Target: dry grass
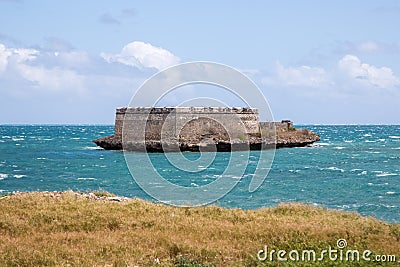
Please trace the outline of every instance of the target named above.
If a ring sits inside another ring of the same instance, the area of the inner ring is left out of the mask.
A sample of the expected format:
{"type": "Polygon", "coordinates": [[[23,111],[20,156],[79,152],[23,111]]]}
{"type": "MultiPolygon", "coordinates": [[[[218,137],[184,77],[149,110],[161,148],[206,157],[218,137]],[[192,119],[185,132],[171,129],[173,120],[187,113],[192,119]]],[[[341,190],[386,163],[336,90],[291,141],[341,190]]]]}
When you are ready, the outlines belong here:
{"type": "MultiPolygon", "coordinates": [[[[400,225],[386,223],[354,214],[317,208],[299,204],[283,204],[277,207],[248,211],[237,209],[226,209],[218,207],[179,208],[137,200],[118,202],[80,198],[72,192],[64,192],[58,197],[51,197],[46,193],[30,193],[14,195],[0,199],[0,266],[102,266],[145,266],[158,265],[158,260],[162,266],[201,266],[205,265],[224,266],[258,266],[280,264],[268,262],[260,263],[255,254],[266,245],[272,249],[314,249],[318,251],[336,246],[336,239],[345,238],[349,244],[349,248],[368,249],[381,254],[396,254],[400,260],[400,225]]],[[[344,264],[337,262],[337,267],[344,264]]]]}

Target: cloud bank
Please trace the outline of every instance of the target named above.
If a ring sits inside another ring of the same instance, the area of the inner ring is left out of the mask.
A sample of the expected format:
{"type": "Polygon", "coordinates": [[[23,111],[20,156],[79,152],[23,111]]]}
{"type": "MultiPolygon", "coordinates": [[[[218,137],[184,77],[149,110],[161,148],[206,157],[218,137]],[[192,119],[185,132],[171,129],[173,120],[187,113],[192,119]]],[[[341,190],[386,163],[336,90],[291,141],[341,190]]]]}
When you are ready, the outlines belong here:
{"type": "MultiPolygon", "coordinates": [[[[10,110],[14,110],[13,115],[0,117],[0,123],[113,123],[115,107],[127,105],[135,91],[145,80],[158,71],[181,62],[180,58],[164,48],[140,41],[131,42],[122,47],[121,52],[92,54],[90,52],[77,50],[57,40],[56,44],[46,48],[10,47],[0,43],[0,114],[8,114],[10,110]]],[[[379,66],[365,62],[354,54],[344,54],[328,67],[315,65],[287,66],[277,62],[271,71],[256,69],[245,71],[261,87],[269,101],[277,119],[290,118],[297,122],[336,123],[346,123],[355,120],[361,123],[398,121],[398,99],[400,99],[400,79],[389,66],[379,66]]],[[[165,105],[176,105],[180,97],[171,95],[165,99],[165,105]]],[[[204,88],[190,91],[193,97],[204,97],[204,88]]],[[[370,44],[363,49],[374,50],[374,45],[370,44]]],[[[209,89],[210,94],[212,98],[213,90],[209,89]]],[[[215,91],[216,98],[221,96],[215,91]]]]}
{"type": "Polygon", "coordinates": [[[8,114],[10,110],[16,110],[12,117],[0,117],[0,123],[58,123],[62,122],[71,123],[113,123],[114,107],[127,105],[131,97],[144,80],[151,76],[158,70],[180,62],[178,58],[169,51],[141,42],[134,42],[126,45],[120,54],[91,54],[86,51],[80,51],[57,46],[51,49],[41,48],[8,47],[0,43],[0,114],[8,114]],[[15,108],[19,106],[24,108],[15,108]]]}
{"type": "Polygon", "coordinates": [[[277,62],[274,71],[271,75],[267,76],[262,79],[263,84],[272,86],[306,88],[324,88],[329,87],[335,90],[338,90],[343,87],[347,87],[368,88],[375,87],[383,89],[388,89],[395,88],[400,86],[400,81],[399,77],[395,76],[391,68],[383,66],[379,67],[362,62],[356,55],[345,55],[339,60],[334,68],[328,69],[321,67],[310,66],[286,67],[277,62]]]}

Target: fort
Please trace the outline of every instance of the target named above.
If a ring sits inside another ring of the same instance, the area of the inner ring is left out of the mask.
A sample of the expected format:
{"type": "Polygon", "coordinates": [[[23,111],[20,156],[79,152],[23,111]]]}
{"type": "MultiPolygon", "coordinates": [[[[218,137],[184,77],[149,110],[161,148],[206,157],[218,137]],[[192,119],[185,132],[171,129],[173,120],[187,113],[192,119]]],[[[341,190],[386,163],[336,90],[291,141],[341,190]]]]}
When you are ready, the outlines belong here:
{"type": "Polygon", "coordinates": [[[97,145],[106,149],[137,151],[164,152],[175,151],[211,151],[252,150],[286,147],[306,146],[320,140],[318,135],[306,129],[295,129],[291,120],[284,120],[280,122],[259,122],[258,109],[242,107],[238,108],[234,107],[117,107],[114,130],[114,135],[93,140],[97,145]]]}

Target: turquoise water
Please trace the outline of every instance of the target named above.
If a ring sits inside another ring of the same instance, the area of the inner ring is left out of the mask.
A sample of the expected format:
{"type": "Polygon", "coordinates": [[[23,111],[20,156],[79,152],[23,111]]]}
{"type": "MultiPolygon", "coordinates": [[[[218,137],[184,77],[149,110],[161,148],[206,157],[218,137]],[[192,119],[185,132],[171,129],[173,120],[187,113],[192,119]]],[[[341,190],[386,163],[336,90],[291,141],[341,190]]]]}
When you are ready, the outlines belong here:
{"type": "MultiPolygon", "coordinates": [[[[364,215],[376,217],[387,221],[400,223],[400,126],[304,126],[321,135],[321,141],[310,147],[281,149],[277,150],[271,172],[258,190],[252,193],[247,190],[257,161],[258,151],[251,151],[248,168],[236,187],[228,194],[215,203],[220,206],[253,209],[265,206],[274,206],[281,202],[297,201],[319,206],[358,212],[364,215]]],[[[106,190],[115,194],[152,200],[136,184],[132,178],[126,165],[123,153],[119,151],[107,151],[97,148],[90,140],[113,133],[113,126],[0,126],[0,194],[6,194],[15,191],[33,191],[78,190],[82,191],[95,190],[106,190]]],[[[152,161],[159,172],[173,183],[186,186],[196,186],[209,183],[222,173],[228,162],[230,153],[219,153],[210,168],[199,167],[199,172],[188,173],[173,169],[162,154],[150,154],[152,161]]],[[[185,157],[195,160],[199,155],[194,153],[185,153],[185,157]]],[[[240,152],[235,152],[234,156],[240,156],[240,152]]]]}

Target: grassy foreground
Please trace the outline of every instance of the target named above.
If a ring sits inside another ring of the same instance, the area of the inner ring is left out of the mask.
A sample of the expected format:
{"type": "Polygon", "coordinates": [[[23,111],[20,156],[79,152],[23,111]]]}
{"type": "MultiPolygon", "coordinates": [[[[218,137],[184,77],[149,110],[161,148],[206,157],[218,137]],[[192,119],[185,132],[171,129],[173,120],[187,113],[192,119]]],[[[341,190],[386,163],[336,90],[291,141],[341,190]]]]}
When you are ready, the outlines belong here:
{"type": "MultiPolygon", "coordinates": [[[[375,219],[363,217],[356,214],[323,209],[299,204],[282,204],[277,207],[248,211],[237,209],[226,209],[214,206],[193,208],[179,208],[137,200],[112,201],[104,197],[93,199],[68,191],[60,193],[23,193],[0,198],[0,266],[187,266],[294,266],[335,265],[340,266],[351,265],[355,266],[374,265],[374,262],[331,262],[327,256],[324,262],[278,262],[277,260],[260,262],[257,258],[257,252],[267,245],[269,249],[297,250],[313,249],[318,252],[329,247],[337,248],[336,241],[341,238],[346,239],[348,245],[345,249],[371,250],[375,254],[396,255],[400,261],[400,225],[385,223],[375,219]]],[[[399,262],[390,264],[399,267],[399,262]]]]}

